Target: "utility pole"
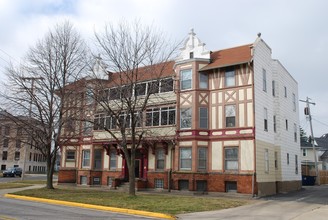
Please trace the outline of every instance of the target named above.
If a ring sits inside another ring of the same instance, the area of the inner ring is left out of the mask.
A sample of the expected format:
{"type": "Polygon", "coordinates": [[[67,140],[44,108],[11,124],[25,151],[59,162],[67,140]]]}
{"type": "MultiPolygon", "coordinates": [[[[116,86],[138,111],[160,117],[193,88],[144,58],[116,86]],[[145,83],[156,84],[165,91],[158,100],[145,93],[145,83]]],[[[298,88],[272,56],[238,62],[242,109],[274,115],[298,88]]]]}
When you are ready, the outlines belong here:
{"type": "MultiPolygon", "coordinates": [[[[31,90],[30,93],[30,97],[29,114],[28,120],[30,121],[29,124],[31,123],[32,111],[32,106],[34,91],[34,82],[37,80],[41,80],[44,78],[40,77],[22,77],[20,78],[24,81],[31,81],[31,88],[27,88],[31,90]]],[[[26,163],[27,151],[27,146],[25,146],[24,149],[23,166],[22,171],[21,180],[24,180],[25,174],[26,163]]],[[[32,147],[32,137],[30,141],[32,147]]]]}
{"type": "Polygon", "coordinates": [[[316,181],[317,185],[320,185],[320,175],[318,170],[317,159],[317,155],[314,142],[315,142],[315,140],[313,132],[312,121],[312,117],[310,109],[310,104],[315,105],[315,103],[313,102],[309,102],[310,98],[307,97],[306,100],[298,100],[306,103],[306,106],[304,110],[305,115],[308,115],[309,117],[310,126],[312,141],[311,139],[312,145],[312,147],[314,155],[315,167],[316,177],[316,181]]]}

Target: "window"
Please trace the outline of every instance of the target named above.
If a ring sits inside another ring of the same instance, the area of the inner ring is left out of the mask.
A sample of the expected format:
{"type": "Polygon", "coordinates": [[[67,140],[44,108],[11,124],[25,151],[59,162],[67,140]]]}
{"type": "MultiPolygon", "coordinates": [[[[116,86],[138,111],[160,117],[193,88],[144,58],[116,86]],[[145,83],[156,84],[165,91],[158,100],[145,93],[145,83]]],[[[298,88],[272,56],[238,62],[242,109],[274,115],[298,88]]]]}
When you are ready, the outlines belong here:
{"type": "Polygon", "coordinates": [[[5,126],[4,135],[9,135],[10,133],[10,126],[5,126]]]}
{"type": "Polygon", "coordinates": [[[297,142],[297,126],[294,122],[294,142],[297,142]]]}
{"type": "Polygon", "coordinates": [[[93,129],[96,130],[102,130],[104,128],[105,124],[105,115],[103,114],[97,114],[96,116],[95,114],[94,121],[93,129]]]}
{"type": "Polygon", "coordinates": [[[117,167],[117,155],[116,155],[117,153],[115,149],[111,149],[113,150],[110,150],[110,170],[115,170],[117,167]]]}
{"type": "Polygon", "coordinates": [[[263,91],[267,92],[267,79],[266,70],[264,69],[262,69],[262,73],[263,87],[263,91]]]}
{"type": "Polygon", "coordinates": [[[160,121],[160,109],[158,108],[154,108],[150,109],[147,109],[146,114],[146,126],[159,126],[160,122],[159,119],[160,121]]]}
{"type": "Polygon", "coordinates": [[[289,165],[289,153],[287,153],[287,165],[289,165]]]}
{"type": "Polygon", "coordinates": [[[199,75],[199,88],[202,89],[207,89],[208,87],[208,74],[200,72],[199,75]]]}
{"type": "Polygon", "coordinates": [[[8,152],[7,151],[3,151],[2,160],[7,160],[7,156],[8,152]]]}
{"type": "Polygon", "coordinates": [[[275,98],[276,94],[275,87],[276,87],[275,82],[273,79],[272,84],[272,94],[275,98]]]}
{"type": "Polygon", "coordinates": [[[286,130],[288,130],[288,120],[286,118],[285,123],[286,130]]]}
{"type": "Polygon", "coordinates": [[[293,92],[293,111],[296,111],[296,96],[293,92]]]}
{"type": "Polygon", "coordinates": [[[160,91],[161,93],[173,91],[173,80],[172,78],[169,78],[161,80],[160,85],[160,91]]]}
{"type": "Polygon", "coordinates": [[[159,92],[159,81],[151,81],[153,82],[149,82],[148,85],[148,92],[146,93],[150,94],[154,94],[159,92]]]}
{"type": "Polygon", "coordinates": [[[180,111],[180,128],[183,129],[187,128],[191,128],[192,124],[192,109],[190,108],[181,108],[180,111]]]}
{"type": "Polygon", "coordinates": [[[162,109],[161,107],[160,113],[161,111],[160,124],[163,125],[174,125],[175,123],[175,107],[163,107],[162,109]]]}
{"type": "Polygon", "coordinates": [[[295,174],[298,174],[298,155],[295,155],[295,174]]]}
{"type": "Polygon", "coordinates": [[[158,148],[155,153],[156,155],[156,169],[159,170],[163,170],[164,168],[164,164],[165,164],[164,160],[165,158],[164,149],[162,148],[158,148]]]}
{"type": "Polygon", "coordinates": [[[6,170],[6,165],[4,164],[1,165],[1,170],[6,170]]]}
{"type": "Polygon", "coordinates": [[[276,117],[274,114],[273,119],[273,129],[276,134],[277,129],[276,124],[276,117]]]}
{"type": "Polygon", "coordinates": [[[145,95],[146,91],[146,85],[148,84],[144,83],[139,83],[141,84],[136,84],[135,87],[135,96],[138,96],[145,95]]]}
{"type": "Polygon", "coordinates": [[[190,69],[186,70],[181,70],[180,73],[180,86],[181,90],[191,89],[192,87],[192,70],[190,69]]]}
{"type": "Polygon", "coordinates": [[[191,170],[192,166],[192,152],[191,148],[180,148],[180,169],[183,170],[191,170]]]}
{"type": "Polygon", "coordinates": [[[90,135],[93,127],[92,124],[92,122],[88,121],[84,121],[83,124],[83,135],[90,135]]]}
{"type": "Polygon", "coordinates": [[[8,147],[9,143],[9,139],[8,138],[4,138],[3,141],[3,147],[6,148],[8,147]]]}
{"type": "Polygon", "coordinates": [[[109,94],[109,100],[113,100],[120,99],[120,89],[118,88],[111,88],[109,94]]]}
{"type": "Polygon", "coordinates": [[[225,87],[228,87],[235,86],[235,73],[234,69],[227,69],[225,73],[225,87]]]}
{"type": "Polygon", "coordinates": [[[202,107],[200,107],[199,110],[199,127],[202,128],[207,129],[208,127],[208,108],[202,107]]]}
{"type": "Polygon", "coordinates": [[[90,150],[83,150],[82,153],[82,158],[83,156],[82,163],[82,167],[86,167],[90,166],[90,150]]]}
{"type": "Polygon", "coordinates": [[[274,155],[275,159],[274,163],[275,161],[275,168],[277,171],[278,167],[278,152],[275,152],[274,155]]]}
{"type": "Polygon", "coordinates": [[[94,152],[94,169],[101,169],[102,167],[102,150],[100,149],[95,149],[94,152]]]}
{"type": "Polygon", "coordinates": [[[125,112],[122,112],[119,117],[119,122],[120,126],[126,128],[130,128],[131,126],[131,119],[130,114],[126,114],[125,112]]]}
{"type": "Polygon", "coordinates": [[[264,108],[264,131],[268,131],[268,113],[267,108],[264,108]]]}
{"type": "Polygon", "coordinates": [[[15,136],[20,137],[22,134],[22,127],[18,127],[17,130],[17,135],[15,136]]]}
{"type": "Polygon", "coordinates": [[[15,158],[13,158],[17,161],[20,160],[20,153],[21,152],[17,151],[15,153],[15,158]]]}
{"type": "Polygon", "coordinates": [[[224,149],[225,163],[225,170],[238,170],[238,147],[227,147],[224,149]]]}
{"type": "Polygon", "coordinates": [[[105,118],[105,128],[110,129],[116,129],[116,119],[113,117],[109,115],[108,114],[105,118]]]}
{"type": "Polygon", "coordinates": [[[287,97],[287,88],[288,87],[284,86],[284,97],[288,98],[287,97]]]}
{"type": "Polygon", "coordinates": [[[236,112],[236,106],[234,105],[227,105],[226,107],[225,105],[225,109],[226,123],[226,127],[234,127],[236,126],[235,122],[236,112]]]}
{"type": "Polygon", "coordinates": [[[146,114],[146,126],[152,126],[167,125],[171,125],[175,124],[175,107],[164,107],[160,108],[155,108],[147,109],[146,114]]]}
{"type": "Polygon", "coordinates": [[[190,59],[194,58],[194,52],[190,52],[189,55],[190,59]]]}
{"type": "Polygon", "coordinates": [[[93,98],[94,100],[93,94],[93,90],[91,88],[87,88],[86,95],[86,104],[88,105],[93,103],[93,98]]]}
{"type": "Polygon", "coordinates": [[[66,160],[75,160],[75,151],[71,150],[67,150],[66,153],[66,160]]]}
{"type": "Polygon", "coordinates": [[[164,179],[155,179],[154,184],[155,188],[159,189],[163,189],[164,187],[164,179]]]}
{"type": "Polygon", "coordinates": [[[264,155],[265,165],[265,173],[269,173],[269,154],[268,149],[265,149],[264,155]]]}
{"type": "Polygon", "coordinates": [[[303,156],[307,156],[307,149],[302,149],[302,154],[303,156]]]}
{"type": "Polygon", "coordinates": [[[207,169],[207,148],[201,147],[202,148],[198,148],[198,170],[202,171],[206,171],[207,169]]]}

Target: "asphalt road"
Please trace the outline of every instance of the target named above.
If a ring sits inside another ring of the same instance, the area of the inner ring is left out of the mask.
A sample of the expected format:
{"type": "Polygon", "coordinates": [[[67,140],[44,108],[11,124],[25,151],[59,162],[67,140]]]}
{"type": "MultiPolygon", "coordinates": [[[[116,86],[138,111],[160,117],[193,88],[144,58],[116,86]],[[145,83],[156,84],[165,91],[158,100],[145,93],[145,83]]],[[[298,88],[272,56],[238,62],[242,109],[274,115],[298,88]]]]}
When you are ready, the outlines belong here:
{"type": "MultiPolygon", "coordinates": [[[[122,219],[126,220],[143,219],[155,219],[145,217],[130,215],[126,215],[117,213],[87,209],[57,205],[53,205],[49,204],[11,199],[3,197],[4,194],[23,189],[7,189],[5,190],[0,190],[0,220],[36,220],[40,219],[45,220],[70,220],[77,219],[81,220],[100,219],[106,219],[115,220],[122,219]]],[[[28,174],[25,179],[30,180],[45,180],[47,176],[38,174],[28,174]]],[[[6,178],[0,177],[0,182],[11,182],[16,181],[21,179],[19,177],[13,178],[6,178]]],[[[27,188],[33,188],[33,186],[27,188]]]]}
{"type": "Polygon", "coordinates": [[[179,219],[196,219],[217,220],[221,219],[230,220],[289,220],[328,220],[328,185],[323,185],[321,186],[317,186],[305,187],[300,191],[263,198],[257,200],[252,204],[235,208],[217,211],[194,213],[178,215],[179,219]]]}
{"type": "Polygon", "coordinates": [[[100,211],[93,210],[80,208],[55,205],[25,201],[0,197],[0,220],[15,220],[13,219],[22,220],[40,220],[74,220],[79,219],[79,220],[102,219],[107,219],[114,220],[123,219],[127,220],[142,219],[151,219],[147,218],[138,216],[126,215],[116,213],[100,211]]]}

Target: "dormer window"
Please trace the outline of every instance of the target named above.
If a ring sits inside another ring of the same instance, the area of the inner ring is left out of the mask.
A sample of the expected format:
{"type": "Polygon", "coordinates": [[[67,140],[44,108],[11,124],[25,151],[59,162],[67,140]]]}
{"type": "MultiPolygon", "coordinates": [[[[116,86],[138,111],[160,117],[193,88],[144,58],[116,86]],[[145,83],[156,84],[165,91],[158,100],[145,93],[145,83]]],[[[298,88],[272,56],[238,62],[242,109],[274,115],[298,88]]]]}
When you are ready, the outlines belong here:
{"type": "Polygon", "coordinates": [[[189,55],[190,59],[194,58],[194,53],[192,52],[191,51],[189,55]]]}

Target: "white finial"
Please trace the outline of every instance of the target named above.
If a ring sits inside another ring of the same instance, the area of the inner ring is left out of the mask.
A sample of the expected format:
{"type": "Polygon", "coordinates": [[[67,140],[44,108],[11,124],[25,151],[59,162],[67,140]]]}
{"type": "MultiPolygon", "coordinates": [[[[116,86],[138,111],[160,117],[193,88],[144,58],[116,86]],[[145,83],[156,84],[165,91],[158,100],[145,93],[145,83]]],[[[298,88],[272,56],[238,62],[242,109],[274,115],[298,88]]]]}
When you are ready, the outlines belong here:
{"type": "Polygon", "coordinates": [[[260,32],[256,35],[259,37],[261,37],[261,33],[260,32]]]}

